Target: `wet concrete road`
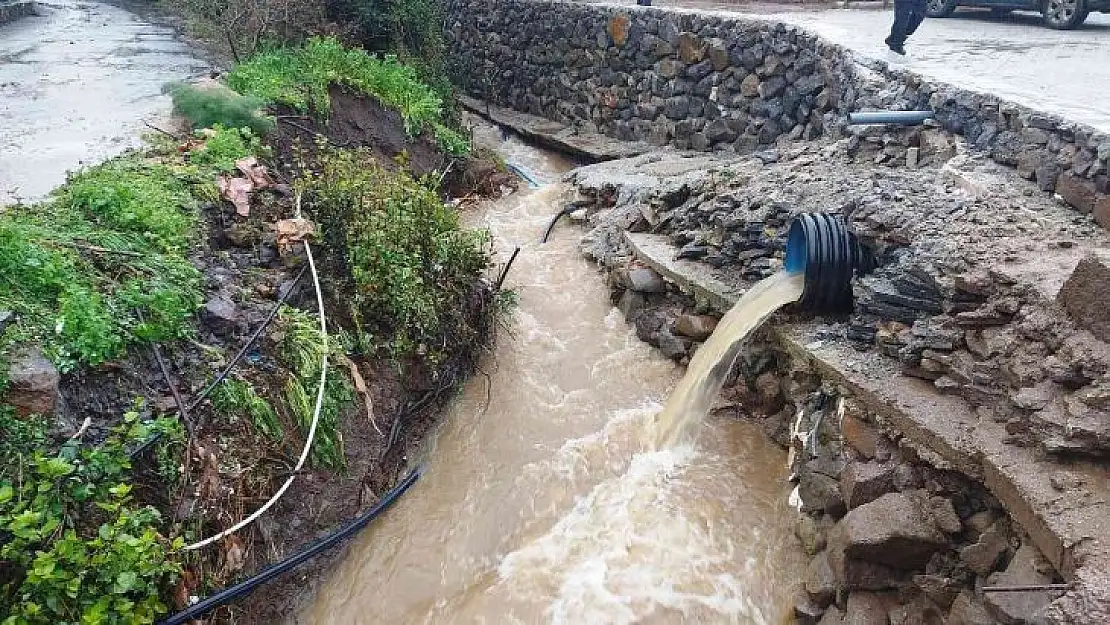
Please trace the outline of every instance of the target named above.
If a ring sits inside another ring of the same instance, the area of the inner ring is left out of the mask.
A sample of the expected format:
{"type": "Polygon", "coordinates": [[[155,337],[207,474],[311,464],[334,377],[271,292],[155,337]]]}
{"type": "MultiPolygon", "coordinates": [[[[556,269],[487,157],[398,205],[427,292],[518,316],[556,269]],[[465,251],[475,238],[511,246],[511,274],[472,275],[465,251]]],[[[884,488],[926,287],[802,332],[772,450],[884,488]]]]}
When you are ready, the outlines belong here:
{"type": "Polygon", "coordinates": [[[684,7],[717,12],[737,12],[756,18],[780,20],[798,25],[867,56],[885,60],[934,79],[965,88],[994,94],[1006,99],[1110,132],[1110,105],[1107,98],[1110,81],[1110,14],[1091,14],[1083,28],[1073,31],[1056,31],[1043,26],[1039,14],[1021,11],[1002,18],[991,17],[988,11],[960,8],[952,18],[927,20],[907,44],[908,57],[902,58],[888,51],[883,43],[893,20],[893,10],[865,9],[837,9],[815,10],[743,5],[697,0],[656,0],[653,4],[660,7],[684,7]]]}
{"type": "Polygon", "coordinates": [[[0,27],[0,205],[39,198],[64,181],[67,170],[102,161],[136,144],[140,135],[149,131],[142,122],[164,119],[170,108],[169,98],[160,93],[164,83],[203,74],[210,66],[176,37],[171,28],[151,24],[124,10],[104,3],[63,0],[37,6],[39,14],[0,27]]]}

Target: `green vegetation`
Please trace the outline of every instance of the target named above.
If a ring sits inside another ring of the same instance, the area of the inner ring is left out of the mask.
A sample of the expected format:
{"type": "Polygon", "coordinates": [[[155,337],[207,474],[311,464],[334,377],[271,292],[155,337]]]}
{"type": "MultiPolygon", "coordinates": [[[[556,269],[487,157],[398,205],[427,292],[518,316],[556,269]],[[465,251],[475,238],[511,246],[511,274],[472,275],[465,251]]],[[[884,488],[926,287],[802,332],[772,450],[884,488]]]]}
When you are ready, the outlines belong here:
{"type": "Polygon", "coordinates": [[[330,357],[325,392],[314,443],[310,458],[316,466],[341,471],[346,467],[339,421],[342,409],[353,401],[354,393],[349,380],[339,361],[345,350],[332,336],[332,345],[328,346],[321,341],[318,317],[297,309],[283,309],[278,318],[284,334],[280,348],[282,357],[290,371],[285,388],[285,401],[298,427],[306,436],[310,428],[319,386],[322,358],[326,352],[330,357]]]}
{"type": "Polygon", "coordinates": [[[445,125],[443,119],[443,98],[420,80],[417,70],[392,56],[376,57],[358,48],[345,48],[335,38],[311,38],[301,47],[277,49],[260,53],[235,68],[228,76],[228,84],[236,91],[269,103],[284,104],[298,110],[326,117],[330,107],[328,86],[335,83],[378,98],[384,105],[401,113],[407,132],[414,135],[426,129],[435,133],[443,147],[455,154],[465,153],[469,148],[464,139],[445,125]]]}
{"type": "Polygon", "coordinates": [[[245,96],[221,86],[202,88],[182,83],[169,85],[169,92],[172,97],[174,112],[188,119],[194,128],[212,128],[218,126],[230,128],[249,128],[256,136],[263,136],[273,128],[275,122],[259,112],[266,103],[258,98],[245,96]]]}
{"type": "Polygon", "coordinates": [[[248,128],[225,127],[217,124],[216,126],[202,130],[198,134],[205,138],[203,145],[190,152],[187,158],[188,162],[209,171],[222,173],[231,172],[236,169],[236,162],[248,155],[261,154],[264,150],[259,138],[248,128]]]}
{"type": "Polygon", "coordinates": [[[316,174],[310,174],[297,182],[316,221],[322,226],[333,279],[340,280],[353,319],[364,334],[362,342],[367,348],[384,348],[397,357],[419,354],[435,362],[447,351],[464,343],[465,337],[450,347],[443,344],[444,331],[468,328],[464,303],[489,260],[487,233],[461,230],[456,212],[444,204],[432,185],[415,180],[403,172],[386,171],[366,151],[322,151],[316,174]]]}
{"type": "Polygon", "coordinates": [[[284,431],[272,406],[263,398],[258,395],[250,381],[228,378],[217,388],[212,397],[213,405],[217,412],[226,417],[248,418],[256,430],[273,439],[278,440],[282,438],[284,431]]]}
{"type": "Polygon", "coordinates": [[[170,168],[133,154],[78,173],[48,201],[37,206],[12,208],[0,214],[0,307],[17,313],[19,321],[5,329],[0,345],[33,340],[41,343],[63,372],[81,363],[95,365],[120,355],[125,346],[136,342],[166,340],[188,335],[187,319],[199,304],[199,274],[184,256],[196,218],[194,200],[170,168]]]}
{"type": "Polygon", "coordinates": [[[184,544],[180,538],[170,542],[157,531],[162,519],[153,507],[135,505],[128,482],[130,469],[128,449],[158,431],[163,432],[163,444],[180,444],[180,426],[164,420],[141,421],[138,410],[129,412],[100,447],[82,447],[72,440],[53,453],[46,447],[46,420],[15,418],[7,408],[0,408],[0,424],[7,461],[0,470],[0,532],[5,538],[0,554],[6,568],[0,580],[0,603],[8,613],[3,625],[70,623],[149,623],[168,610],[162,599],[181,571],[174,553],[184,544]]]}

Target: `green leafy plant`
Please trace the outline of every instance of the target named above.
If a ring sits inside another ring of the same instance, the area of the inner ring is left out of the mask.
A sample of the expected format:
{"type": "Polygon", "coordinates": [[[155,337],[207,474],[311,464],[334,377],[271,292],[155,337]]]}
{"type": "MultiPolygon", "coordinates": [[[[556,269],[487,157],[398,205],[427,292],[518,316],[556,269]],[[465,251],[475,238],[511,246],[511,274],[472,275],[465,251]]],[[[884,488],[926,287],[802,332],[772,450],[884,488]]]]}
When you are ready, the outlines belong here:
{"type": "Polygon", "coordinates": [[[344,282],[353,315],[377,341],[375,347],[388,349],[396,358],[418,353],[435,362],[447,348],[442,342],[445,331],[466,334],[470,322],[465,316],[465,304],[488,261],[488,232],[462,230],[456,212],[444,204],[430,183],[419,182],[404,173],[384,170],[368,152],[335,150],[322,152],[318,171],[297,182],[323,232],[332,273],[344,282]]]}
{"type": "Polygon", "coordinates": [[[343,354],[342,345],[334,337],[328,346],[321,339],[317,317],[298,309],[284,309],[278,314],[284,337],[281,344],[282,357],[290,371],[285,387],[284,398],[293,418],[301,432],[307,435],[315,409],[323,356],[327,353],[331,356],[323,400],[314,443],[310,458],[315,465],[334,470],[345,470],[346,464],[340,422],[343,408],[354,400],[354,391],[338,360],[343,354]]]}
{"type": "Polygon", "coordinates": [[[52,454],[36,435],[18,441],[22,452],[13,458],[16,467],[0,477],[0,531],[7,539],[0,548],[0,560],[6,573],[0,580],[0,605],[7,616],[3,625],[68,623],[150,623],[168,610],[160,598],[181,572],[176,554],[184,542],[179,538],[171,541],[156,531],[161,519],[155,508],[134,504],[127,480],[130,464],[128,449],[161,430],[173,437],[174,427],[161,420],[143,422],[137,410],[129,412],[100,447],[82,447],[73,440],[52,454]]]}
{"type": "Polygon", "coordinates": [[[261,110],[267,103],[257,97],[245,96],[223,86],[215,85],[202,88],[184,83],[172,83],[167,87],[172,99],[174,112],[188,119],[194,128],[213,128],[217,126],[228,128],[249,128],[255,135],[263,136],[273,129],[274,120],[262,114],[261,110]]]}
{"type": "Polygon", "coordinates": [[[198,131],[198,135],[205,138],[204,145],[189,153],[188,162],[197,165],[214,173],[225,173],[235,170],[237,161],[248,155],[263,153],[263,147],[259,138],[249,127],[229,127],[217,124],[202,131],[198,131]]]}

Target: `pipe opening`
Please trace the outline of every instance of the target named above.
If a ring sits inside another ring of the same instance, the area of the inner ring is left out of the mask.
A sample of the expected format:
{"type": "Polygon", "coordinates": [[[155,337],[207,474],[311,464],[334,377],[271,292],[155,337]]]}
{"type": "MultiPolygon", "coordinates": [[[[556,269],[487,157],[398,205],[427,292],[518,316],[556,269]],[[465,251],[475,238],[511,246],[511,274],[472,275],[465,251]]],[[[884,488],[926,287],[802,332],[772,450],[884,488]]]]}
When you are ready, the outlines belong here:
{"type": "Polygon", "coordinates": [[[854,303],[851,282],[854,276],[866,274],[873,266],[873,254],[862,245],[848,228],[843,216],[826,213],[805,213],[795,217],[788,232],[784,270],[793,273],[804,273],[805,283],[803,294],[798,303],[799,310],[821,314],[845,314],[852,311],[854,303]]]}

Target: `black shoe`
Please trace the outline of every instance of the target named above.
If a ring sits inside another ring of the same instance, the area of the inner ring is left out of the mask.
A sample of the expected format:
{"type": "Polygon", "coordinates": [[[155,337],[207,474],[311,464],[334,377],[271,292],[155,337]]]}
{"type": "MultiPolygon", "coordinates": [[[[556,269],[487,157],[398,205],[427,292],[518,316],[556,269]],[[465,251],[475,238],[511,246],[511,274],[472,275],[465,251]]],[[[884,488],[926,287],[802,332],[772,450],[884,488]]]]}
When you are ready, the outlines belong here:
{"type": "Polygon", "coordinates": [[[890,50],[900,55],[905,56],[906,52],[903,44],[897,44],[893,43],[889,35],[884,41],[890,50]]]}

